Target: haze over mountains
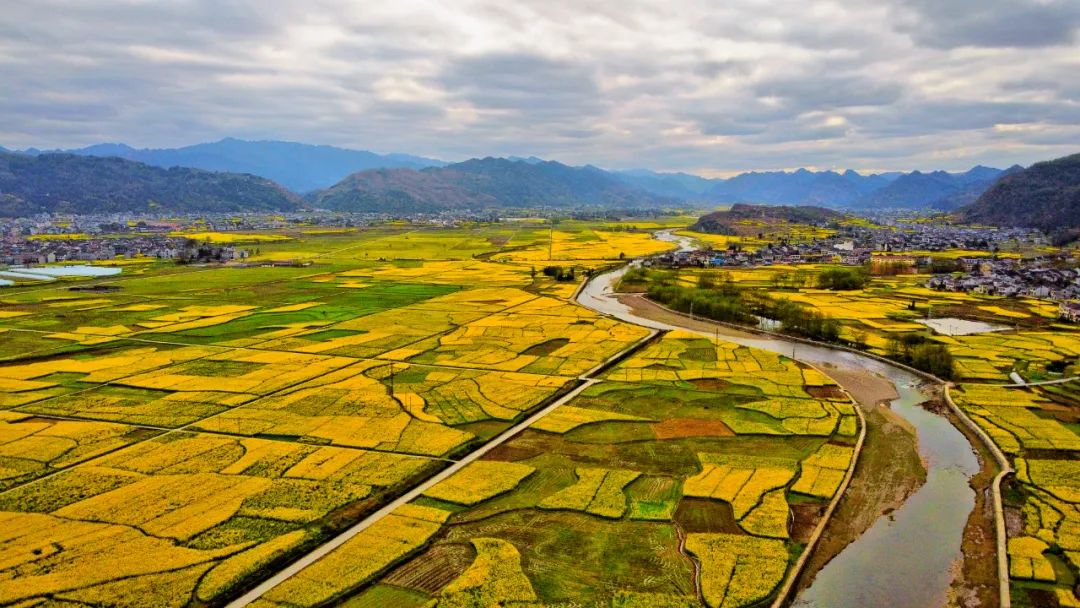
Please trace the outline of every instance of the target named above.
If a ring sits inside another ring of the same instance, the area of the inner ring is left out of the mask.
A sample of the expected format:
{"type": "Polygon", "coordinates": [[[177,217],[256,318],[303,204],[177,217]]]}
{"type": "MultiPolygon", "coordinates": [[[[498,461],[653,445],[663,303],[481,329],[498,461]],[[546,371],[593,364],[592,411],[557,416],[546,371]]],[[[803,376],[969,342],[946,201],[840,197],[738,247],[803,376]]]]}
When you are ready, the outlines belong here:
{"type": "Polygon", "coordinates": [[[165,168],[177,166],[216,171],[253,174],[272,180],[297,193],[304,193],[331,186],[354,172],[377,168],[417,168],[446,165],[443,161],[404,154],[382,155],[367,151],[346,149],[330,146],[278,141],[249,141],[227,138],[216,142],[198,144],[174,149],[138,149],[122,144],[104,143],[78,149],[45,151],[31,149],[20,151],[26,154],[36,155],[53,152],[64,152],[81,156],[116,157],[165,168]]]}
{"type": "Polygon", "coordinates": [[[486,158],[454,163],[404,154],[387,154],[287,142],[228,140],[173,149],[137,149],[121,144],[102,144],[56,154],[32,149],[12,153],[0,149],[0,212],[10,215],[41,212],[141,211],[158,208],[174,211],[230,211],[307,208],[363,212],[415,213],[465,209],[582,206],[624,208],[751,203],[779,205],[810,205],[842,209],[906,208],[951,211],[974,202],[1002,176],[1022,171],[1017,165],[1006,170],[979,166],[958,174],[941,171],[863,175],[854,171],[791,171],[749,172],[725,179],[710,179],[684,173],[665,173],[643,170],[608,171],[591,166],[574,167],[533,157],[486,158]]]}

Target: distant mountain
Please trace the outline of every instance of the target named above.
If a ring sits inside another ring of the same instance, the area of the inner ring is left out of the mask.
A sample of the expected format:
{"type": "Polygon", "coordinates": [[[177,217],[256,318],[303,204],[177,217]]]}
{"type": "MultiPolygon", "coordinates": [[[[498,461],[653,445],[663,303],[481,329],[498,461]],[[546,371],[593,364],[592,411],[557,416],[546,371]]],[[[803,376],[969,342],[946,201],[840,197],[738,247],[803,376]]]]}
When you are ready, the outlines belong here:
{"type": "Polygon", "coordinates": [[[738,202],[780,204],[847,206],[859,197],[862,191],[869,189],[863,182],[870,179],[853,172],[843,175],[831,171],[813,172],[803,168],[793,172],[753,172],[741,174],[714,184],[707,194],[713,201],[734,203],[738,202]]]}
{"type": "Polygon", "coordinates": [[[186,168],[165,169],[114,157],[107,158],[87,157],[69,154],[42,154],[36,155],[0,153],[0,216],[26,216],[45,212],[83,214],[121,212],[226,212],[288,210],[297,208],[301,203],[299,197],[267,179],[251,175],[215,172],[186,168]]]}
{"type": "Polygon", "coordinates": [[[318,208],[347,211],[401,213],[430,212],[454,209],[599,206],[626,208],[653,207],[671,203],[671,200],[625,184],[612,174],[591,166],[572,167],[553,161],[529,162],[488,157],[450,165],[419,170],[403,169],[383,169],[364,171],[351,175],[332,187],[308,198],[318,208]]]}
{"type": "Polygon", "coordinates": [[[944,171],[937,171],[926,173],[915,171],[899,176],[884,187],[865,194],[851,205],[856,208],[923,208],[930,207],[948,210],[973,200],[980,195],[1002,174],[1002,170],[988,167],[977,166],[964,173],[948,173],[944,171]]]}
{"type": "Polygon", "coordinates": [[[701,217],[691,228],[691,230],[708,233],[734,235],[742,232],[758,230],[759,223],[771,224],[784,222],[819,225],[835,222],[843,218],[843,214],[834,210],[811,206],[779,206],[736,204],[727,210],[714,212],[701,217]],[[748,219],[755,222],[754,227],[748,227],[745,223],[748,219]]]}
{"type": "Polygon", "coordinates": [[[780,171],[742,173],[727,179],[708,179],[682,173],[658,173],[642,170],[619,172],[618,176],[626,182],[656,194],[688,201],[701,201],[715,203],[753,203],[779,205],[819,205],[831,207],[844,207],[852,204],[862,196],[886,186],[894,179],[893,175],[863,175],[851,170],[841,174],[833,171],[814,172],[804,168],[792,172],[780,171]]]}
{"type": "MultiPolygon", "coordinates": [[[[296,192],[306,192],[328,187],[354,172],[376,168],[418,168],[446,165],[441,161],[403,154],[381,155],[366,151],[352,150],[328,146],[275,141],[249,141],[227,138],[216,142],[171,149],[136,149],[123,144],[100,144],[78,149],[61,151],[82,156],[117,157],[166,168],[177,166],[257,175],[277,182],[296,192]]],[[[32,148],[22,152],[40,155],[41,151],[32,148]]]]}
{"type": "MultiPolygon", "coordinates": [[[[165,168],[184,167],[257,175],[281,184],[295,192],[308,193],[308,199],[372,210],[384,199],[388,210],[425,210],[485,206],[515,206],[588,204],[579,201],[628,201],[634,206],[665,198],[670,203],[700,204],[733,203],[821,206],[835,208],[925,208],[952,210],[976,200],[1003,172],[979,165],[963,173],[929,172],[863,174],[853,171],[813,171],[805,169],[743,173],[730,178],[707,178],[685,173],[665,173],[644,169],[605,171],[592,167],[572,167],[533,156],[475,160],[456,164],[456,173],[421,173],[428,169],[449,167],[442,161],[403,154],[380,155],[371,152],[277,141],[249,141],[227,138],[220,141],[172,149],[136,149],[123,144],[101,144],[64,152],[81,156],[116,157],[165,168]],[[604,196],[594,197],[581,181],[586,174],[595,182],[603,181],[604,196]],[[527,183],[508,184],[511,175],[516,175],[527,183]],[[551,192],[555,199],[541,203],[540,196],[551,192]],[[534,172],[507,168],[520,166],[539,168],[534,172]],[[489,172],[471,164],[486,161],[489,172]],[[497,159],[509,164],[496,166],[497,159]],[[442,200],[430,198],[437,192],[442,200]]],[[[35,155],[52,153],[30,148],[17,153],[35,155]]]]}
{"type": "Polygon", "coordinates": [[[926,207],[954,193],[958,194],[955,202],[943,201],[941,205],[957,205],[974,199],[1002,173],[997,169],[978,166],[966,172],[954,174],[939,171],[927,174],[918,172],[906,173],[893,172],[866,175],[850,170],[839,173],[832,171],[815,172],[803,168],[793,171],[746,172],[727,179],[708,179],[686,174],[652,172],[643,170],[618,172],[618,177],[627,183],[659,195],[686,201],[702,201],[716,203],[751,203],[777,205],[806,205],[838,208],[857,207],[926,207]]]}
{"type": "MultiPolygon", "coordinates": [[[[974,179],[956,190],[952,191],[928,206],[933,209],[943,211],[953,211],[974,202],[1001,177],[1023,170],[1018,164],[1013,166],[999,173],[992,174],[987,178],[974,179]]],[[[971,174],[975,169],[966,173],[971,174]]]]}
{"type": "Polygon", "coordinates": [[[686,201],[709,201],[705,194],[712,186],[715,181],[695,175],[684,173],[663,173],[642,169],[617,171],[612,173],[617,179],[630,186],[641,189],[656,195],[686,201]]]}
{"type": "Polygon", "coordinates": [[[1034,227],[1049,232],[1080,232],[1080,153],[1054,160],[1038,163],[1024,170],[1006,175],[997,181],[972,204],[959,210],[958,217],[963,221],[975,223],[1014,227],[1034,227]]]}

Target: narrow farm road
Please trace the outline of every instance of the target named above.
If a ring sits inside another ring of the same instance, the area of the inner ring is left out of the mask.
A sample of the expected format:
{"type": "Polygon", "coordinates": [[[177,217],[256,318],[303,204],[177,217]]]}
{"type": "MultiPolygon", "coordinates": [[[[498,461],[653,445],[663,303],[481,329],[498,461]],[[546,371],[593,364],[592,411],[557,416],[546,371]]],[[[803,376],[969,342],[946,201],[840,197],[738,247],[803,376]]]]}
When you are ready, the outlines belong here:
{"type": "Polygon", "coordinates": [[[652,340],[660,332],[652,331],[648,336],[628,347],[578,378],[582,382],[577,387],[505,431],[437,474],[429,478],[407,492],[286,567],[227,605],[227,608],[241,608],[249,605],[269,591],[341,546],[400,507],[419,497],[438,483],[448,478],[529,427],[555,410],[569,402],[589,387],[600,381],[599,374],[652,340]]]}

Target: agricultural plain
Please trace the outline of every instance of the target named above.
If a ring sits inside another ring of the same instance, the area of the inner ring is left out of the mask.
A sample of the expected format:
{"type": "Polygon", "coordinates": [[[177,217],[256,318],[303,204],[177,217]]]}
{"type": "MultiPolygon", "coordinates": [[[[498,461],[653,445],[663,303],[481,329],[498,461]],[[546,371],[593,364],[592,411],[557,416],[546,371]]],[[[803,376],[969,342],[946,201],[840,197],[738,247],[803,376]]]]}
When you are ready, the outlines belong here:
{"type": "MultiPolygon", "coordinates": [[[[533,264],[492,263],[481,256],[501,251],[519,230],[501,228],[429,231],[394,226],[362,232],[243,236],[258,249],[254,263],[188,267],[148,260],[86,292],[87,282],[18,286],[2,293],[0,320],[0,503],[4,520],[0,604],[59,601],[69,605],[220,605],[257,580],[383,505],[573,387],[580,376],[648,335],[647,330],[606,319],[567,303],[570,288],[534,271],[533,264]]],[[[459,487],[474,500],[483,500],[485,492],[459,487]]]]}
{"type": "Polygon", "coordinates": [[[221,605],[580,384],[586,376],[593,382],[572,400],[257,599],[256,605],[311,606],[340,601],[356,606],[596,603],[621,606],[750,606],[774,595],[845,476],[858,427],[850,401],[820,373],[783,358],[686,333],[652,338],[646,329],[601,317],[569,301],[579,279],[559,281],[539,270],[559,263],[583,272],[666,247],[649,233],[670,223],[663,220],[645,225],[569,222],[556,226],[471,226],[465,229],[417,230],[405,226],[245,237],[256,253],[242,265],[181,267],[147,260],[92,291],[70,291],[67,283],[7,290],[0,309],[1,507],[4,520],[0,603],[121,605],[132,598],[162,606],[221,605]],[[631,353],[607,368],[602,364],[619,353],[631,353]]]}

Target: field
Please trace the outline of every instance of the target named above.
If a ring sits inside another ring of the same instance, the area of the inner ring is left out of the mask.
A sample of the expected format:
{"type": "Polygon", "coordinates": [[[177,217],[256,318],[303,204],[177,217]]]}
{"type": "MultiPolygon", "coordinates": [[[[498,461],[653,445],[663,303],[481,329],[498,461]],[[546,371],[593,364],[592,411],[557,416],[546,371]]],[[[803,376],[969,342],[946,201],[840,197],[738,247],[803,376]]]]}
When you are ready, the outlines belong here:
{"type": "Polygon", "coordinates": [[[828,502],[837,488],[829,474],[848,469],[855,439],[842,422],[854,414],[850,401],[814,398],[831,380],[786,358],[683,332],[670,332],[637,351],[564,406],[382,521],[402,522],[421,509],[424,530],[382,549],[384,531],[366,532],[263,596],[257,606],[310,606],[337,600],[351,606],[375,606],[392,599],[408,606],[545,605],[680,606],[752,606],[774,594],[815,521],[791,522],[790,502],[828,502]]]}
{"type": "MultiPolygon", "coordinates": [[[[578,377],[649,335],[644,329],[600,317],[566,301],[577,283],[561,283],[534,271],[533,259],[490,261],[516,236],[528,240],[531,228],[495,225],[431,231],[392,226],[348,231],[292,231],[287,234],[185,234],[203,240],[250,243],[258,260],[300,260],[296,265],[179,266],[155,260],[126,267],[121,276],[94,280],[110,289],[73,291],[71,281],[9,288],[0,293],[0,517],[7,521],[0,542],[0,604],[126,605],[216,605],[448,465],[577,384],[578,377]]],[[[551,480],[548,466],[484,460],[432,489],[421,502],[380,521],[363,543],[346,545],[378,574],[382,558],[396,561],[431,544],[453,510],[484,507],[551,480]]],[[[505,583],[514,555],[529,548],[478,539],[464,548],[479,555],[466,577],[448,592],[460,598],[477,593],[527,596],[528,579],[505,583]]],[[[571,250],[588,264],[619,257],[617,249],[650,239],[649,233],[601,223],[567,226],[568,233],[588,233],[603,243],[571,250]]],[[[641,416],[598,413],[582,408],[551,419],[560,434],[592,429],[598,422],[651,420],[641,416]]],[[[347,561],[322,560],[315,572],[289,581],[307,599],[327,592],[318,572],[361,575],[352,556],[347,561]]],[[[613,514],[622,491],[612,480],[592,509],[613,514]]],[[[540,247],[530,240],[514,252],[540,247]]]]}
{"type": "Polygon", "coordinates": [[[981,384],[966,384],[952,393],[954,399],[992,438],[1010,459],[1017,472],[1005,494],[1006,507],[1016,525],[1009,528],[1008,552],[1014,605],[1022,605],[1048,595],[1056,598],[1062,607],[1076,601],[1073,593],[1080,568],[1080,467],[1076,458],[1080,450],[1080,396],[1074,383],[1028,388],[1010,388],[981,384]]]}
{"type": "Polygon", "coordinates": [[[1058,305],[1041,300],[934,291],[923,286],[929,275],[906,275],[873,278],[863,290],[833,291],[815,288],[816,276],[824,266],[806,264],[796,266],[783,265],[725,270],[683,270],[678,272],[677,281],[686,286],[696,285],[702,272],[765,293],[775,299],[785,299],[808,306],[841,322],[841,338],[875,354],[889,355],[891,343],[909,336],[924,336],[931,341],[947,345],[955,360],[957,380],[1008,383],[1013,370],[1030,382],[1076,375],[1074,367],[1080,359],[1080,327],[1057,323],[1058,305]],[[1007,331],[957,336],[939,335],[917,321],[928,318],[962,318],[998,325],[1007,331]]]}
{"type": "MultiPolygon", "coordinates": [[[[1080,445],[1080,381],[1029,387],[1005,387],[1013,373],[1030,382],[1070,378],[1080,375],[1080,329],[1056,321],[1058,305],[1037,300],[932,291],[922,286],[928,276],[912,275],[873,278],[862,290],[830,291],[813,287],[821,266],[801,265],[719,271],[719,277],[770,295],[801,303],[842,322],[841,338],[875,354],[890,356],[897,341],[914,336],[944,345],[953,358],[956,387],[950,392],[955,402],[990,437],[1012,462],[1018,473],[1004,490],[1009,536],[1007,545],[1014,606],[1068,606],[1080,603],[1074,593],[1080,569],[1080,470],[1076,466],[1080,445]],[[974,320],[1001,325],[1006,331],[968,335],[940,335],[917,321],[930,315],[974,320]]],[[[805,495],[829,496],[842,478],[846,456],[828,443],[817,454],[802,460],[801,475],[789,489],[805,495]]],[[[688,381],[694,377],[695,369],[653,361],[630,362],[623,373],[638,380],[688,381]]],[[[808,430],[823,419],[806,403],[770,402],[772,414],[805,412],[808,430]]],[[[683,285],[696,285],[702,270],[680,271],[676,280],[683,285]]],[[[731,416],[723,421],[736,433],[745,432],[747,423],[731,416]]],[[[752,367],[732,366],[733,373],[752,372],[752,367]]],[[[804,423],[797,418],[784,426],[804,423]]],[[[724,492],[722,481],[713,492],[724,492]]]]}

